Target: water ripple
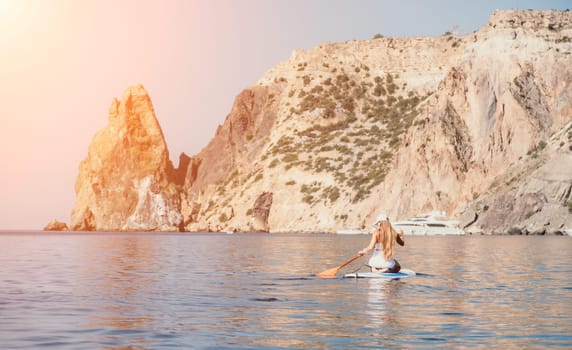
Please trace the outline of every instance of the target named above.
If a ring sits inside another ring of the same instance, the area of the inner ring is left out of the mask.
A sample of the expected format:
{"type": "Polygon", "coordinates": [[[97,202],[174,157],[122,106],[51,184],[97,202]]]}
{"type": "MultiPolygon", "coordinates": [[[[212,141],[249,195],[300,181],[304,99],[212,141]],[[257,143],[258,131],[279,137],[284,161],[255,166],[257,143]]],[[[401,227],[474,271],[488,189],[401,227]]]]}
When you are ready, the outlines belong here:
{"type": "MultiPolygon", "coordinates": [[[[204,349],[245,348],[287,349],[294,348],[399,348],[504,347],[515,348],[569,346],[572,342],[572,287],[569,282],[572,271],[572,239],[559,237],[526,238],[492,237],[410,237],[407,247],[398,249],[399,259],[404,267],[422,271],[416,277],[393,281],[358,279],[320,279],[314,273],[338,265],[366,244],[360,238],[325,235],[68,235],[42,236],[0,235],[0,342],[4,348],[26,348],[83,349],[87,348],[136,349],[200,348],[204,349]]],[[[348,271],[360,269],[360,261],[347,267],[348,271]]]]}

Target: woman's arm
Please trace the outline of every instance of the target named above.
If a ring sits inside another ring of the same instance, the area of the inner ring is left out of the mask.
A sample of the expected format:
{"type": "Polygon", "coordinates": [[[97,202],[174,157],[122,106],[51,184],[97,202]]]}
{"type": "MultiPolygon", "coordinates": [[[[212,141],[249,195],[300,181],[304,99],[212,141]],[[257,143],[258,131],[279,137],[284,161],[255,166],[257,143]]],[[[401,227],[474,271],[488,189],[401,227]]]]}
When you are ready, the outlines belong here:
{"type": "Polygon", "coordinates": [[[395,237],[396,241],[399,245],[404,246],[405,243],[403,237],[403,230],[401,229],[399,233],[395,230],[393,226],[391,224],[390,229],[395,237]]]}
{"type": "Polygon", "coordinates": [[[403,230],[399,230],[401,231],[396,235],[396,240],[399,245],[404,246],[405,243],[403,237],[403,230]]]}
{"type": "Polygon", "coordinates": [[[363,255],[372,250],[375,246],[377,239],[377,230],[375,230],[372,235],[372,237],[368,246],[358,252],[359,255],[363,255]]]}

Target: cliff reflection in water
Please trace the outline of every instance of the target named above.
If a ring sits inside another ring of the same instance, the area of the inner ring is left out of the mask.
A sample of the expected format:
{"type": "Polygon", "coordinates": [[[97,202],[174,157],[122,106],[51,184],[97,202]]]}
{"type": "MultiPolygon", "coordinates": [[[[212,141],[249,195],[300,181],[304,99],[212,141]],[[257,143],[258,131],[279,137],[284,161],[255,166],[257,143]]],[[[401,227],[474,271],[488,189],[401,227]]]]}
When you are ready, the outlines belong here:
{"type": "Polygon", "coordinates": [[[88,262],[82,265],[84,275],[93,282],[83,287],[93,288],[88,292],[99,305],[99,309],[88,322],[87,327],[93,327],[112,328],[118,330],[127,330],[148,329],[153,322],[153,299],[156,294],[157,285],[155,279],[159,270],[158,263],[153,240],[140,236],[108,236],[89,240],[89,246],[84,248],[88,262]]]}

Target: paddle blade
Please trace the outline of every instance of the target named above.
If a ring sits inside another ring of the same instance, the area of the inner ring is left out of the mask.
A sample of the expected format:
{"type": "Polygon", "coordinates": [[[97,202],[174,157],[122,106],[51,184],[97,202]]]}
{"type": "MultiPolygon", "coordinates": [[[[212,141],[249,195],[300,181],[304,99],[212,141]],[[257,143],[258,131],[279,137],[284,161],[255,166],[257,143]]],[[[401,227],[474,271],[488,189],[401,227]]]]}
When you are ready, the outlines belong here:
{"type": "Polygon", "coordinates": [[[319,277],[324,278],[335,278],[336,276],[336,274],[339,270],[339,268],[332,268],[327,270],[326,270],[316,275],[319,277]]]}
{"type": "Polygon", "coordinates": [[[326,270],[316,275],[317,276],[323,278],[334,278],[336,277],[336,273],[342,268],[361,257],[362,255],[359,254],[357,255],[338,266],[337,267],[326,270]]]}

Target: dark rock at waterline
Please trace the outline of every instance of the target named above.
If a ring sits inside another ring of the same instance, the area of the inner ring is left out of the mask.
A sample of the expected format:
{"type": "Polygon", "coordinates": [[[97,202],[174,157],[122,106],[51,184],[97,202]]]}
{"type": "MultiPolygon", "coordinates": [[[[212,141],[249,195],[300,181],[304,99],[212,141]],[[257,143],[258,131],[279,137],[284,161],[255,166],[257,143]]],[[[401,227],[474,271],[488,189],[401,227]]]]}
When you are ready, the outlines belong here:
{"type": "Polygon", "coordinates": [[[546,230],[545,228],[542,228],[535,230],[531,232],[530,231],[530,235],[539,235],[543,236],[546,235],[546,230]]]}
{"type": "Polygon", "coordinates": [[[517,227],[511,227],[507,232],[508,235],[522,235],[523,233],[522,229],[521,229],[517,227]]]}
{"type": "Polygon", "coordinates": [[[467,228],[474,224],[478,219],[479,217],[478,213],[475,210],[469,209],[467,211],[463,213],[459,219],[460,226],[463,228],[467,228]]]}
{"type": "Polygon", "coordinates": [[[268,232],[269,228],[268,219],[272,205],[273,199],[273,192],[263,192],[257,198],[252,209],[252,220],[250,230],[254,232],[268,232]]]}

